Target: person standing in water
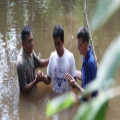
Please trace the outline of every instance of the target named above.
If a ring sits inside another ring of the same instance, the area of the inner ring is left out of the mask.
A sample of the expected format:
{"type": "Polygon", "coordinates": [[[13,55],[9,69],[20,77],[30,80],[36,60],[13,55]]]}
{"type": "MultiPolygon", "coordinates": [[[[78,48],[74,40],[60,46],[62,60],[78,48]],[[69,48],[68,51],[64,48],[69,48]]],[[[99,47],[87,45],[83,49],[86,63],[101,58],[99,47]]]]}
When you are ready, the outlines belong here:
{"type": "MultiPolygon", "coordinates": [[[[40,81],[41,80],[47,85],[51,83],[51,79],[52,81],[52,88],[55,93],[64,93],[70,91],[71,87],[66,79],[65,74],[65,73],[69,73],[75,80],[76,78],[76,73],[75,62],[73,54],[69,51],[63,46],[64,44],[64,31],[61,25],[56,25],[54,28],[53,32],[53,36],[55,48],[56,49],[55,51],[51,53],[49,63],[47,69],[47,75],[43,75],[43,74],[42,72],[42,77],[40,77],[40,81]]],[[[41,71],[38,72],[41,74],[41,71]]],[[[38,75],[39,77],[39,74],[38,75]]]]}
{"type": "MultiPolygon", "coordinates": [[[[92,50],[90,45],[89,44],[89,33],[87,28],[86,27],[82,27],[78,30],[77,37],[77,44],[79,45],[77,45],[79,52],[82,56],[82,67],[81,72],[79,71],[77,71],[77,75],[76,78],[82,80],[82,87],[79,86],[72,76],[68,73],[64,76],[66,76],[66,78],[70,84],[70,85],[74,86],[77,90],[81,92],[82,91],[84,91],[84,88],[91,82],[96,78],[97,70],[97,69],[94,58],[92,50]]],[[[98,92],[99,91],[96,91],[94,92],[89,95],[85,97],[82,97],[82,101],[87,101],[93,97],[97,96],[98,92]]]]}
{"type": "Polygon", "coordinates": [[[36,86],[39,81],[40,83],[40,79],[36,78],[38,77],[35,78],[35,68],[36,70],[39,66],[39,68],[46,67],[48,65],[49,61],[49,59],[39,59],[36,55],[33,50],[33,44],[34,44],[32,32],[31,28],[29,26],[25,26],[22,31],[21,36],[22,43],[22,47],[19,54],[17,58],[17,71],[19,83],[20,89],[23,93],[28,93],[36,86]]]}

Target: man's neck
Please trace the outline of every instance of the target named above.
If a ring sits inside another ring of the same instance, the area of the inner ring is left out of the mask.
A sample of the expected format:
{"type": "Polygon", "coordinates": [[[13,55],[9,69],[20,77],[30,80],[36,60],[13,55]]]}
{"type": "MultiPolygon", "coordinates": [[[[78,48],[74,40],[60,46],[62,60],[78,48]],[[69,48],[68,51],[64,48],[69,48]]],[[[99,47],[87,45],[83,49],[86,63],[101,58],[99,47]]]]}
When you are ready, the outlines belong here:
{"type": "Polygon", "coordinates": [[[64,46],[60,54],[57,55],[60,57],[62,57],[64,53],[64,46]]]}
{"type": "Polygon", "coordinates": [[[31,54],[28,54],[24,48],[23,47],[25,54],[26,52],[26,54],[30,59],[31,55],[30,57],[31,54]]]}
{"type": "Polygon", "coordinates": [[[85,61],[85,58],[89,50],[89,46],[88,46],[84,54],[83,55],[85,61]]]}

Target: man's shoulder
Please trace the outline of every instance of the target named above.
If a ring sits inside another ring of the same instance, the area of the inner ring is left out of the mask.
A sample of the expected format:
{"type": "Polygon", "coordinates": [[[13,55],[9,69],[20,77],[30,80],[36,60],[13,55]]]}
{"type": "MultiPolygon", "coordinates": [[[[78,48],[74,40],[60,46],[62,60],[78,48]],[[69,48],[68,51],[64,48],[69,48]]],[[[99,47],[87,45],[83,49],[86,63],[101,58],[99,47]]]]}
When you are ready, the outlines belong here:
{"type": "Polygon", "coordinates": [[[24,65],[24,63],[22,57],[18,55],[16,66],[18,67],[22,65],[24,65]]]}
{"type": "Polygon", "coordinates": [[[65,52],[67,56],[73,57],[73,53],[69,51],[69,50],[65,48],[65,52]]]}
{"type": "Polygon", "coordinates": [[[17,67],[25,65],[25,61],[26,63],[24,56],[20,53],[19,52],[17,59],[16,67],[17,65],[17,67]]]}
{"type": "Polygon", "coordinates": [[[57,52],[55,51],[51,52],[51,53],[50,57],[54,57],[57,56],[57,52]]]}
{"type": "Polygon", "coordinates": [[[94,56],[92,55],[91,54],[88,60],[88,64],[92,64],[95,63],[94,56]]]}

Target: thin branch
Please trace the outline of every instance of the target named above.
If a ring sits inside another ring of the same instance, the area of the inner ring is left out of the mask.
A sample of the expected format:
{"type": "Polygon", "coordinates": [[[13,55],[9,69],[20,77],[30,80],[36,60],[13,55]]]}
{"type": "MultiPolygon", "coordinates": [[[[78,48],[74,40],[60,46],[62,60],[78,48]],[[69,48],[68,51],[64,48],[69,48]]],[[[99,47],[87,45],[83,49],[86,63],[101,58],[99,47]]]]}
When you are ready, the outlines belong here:
{"type": "Polygon", "coordinates": [[[90,37],[90,43],[92,48],[93,54],[97,68],[99,66],[97,60],[96,54],[94,49],[94,45],[93,44],[90,30],[89,23],[87,18],[86,9],[86,2],[87,1],[83,0],[83,4],[84,8],[83,12],[85,17],[85,19],[88,29],[90,37]]]}

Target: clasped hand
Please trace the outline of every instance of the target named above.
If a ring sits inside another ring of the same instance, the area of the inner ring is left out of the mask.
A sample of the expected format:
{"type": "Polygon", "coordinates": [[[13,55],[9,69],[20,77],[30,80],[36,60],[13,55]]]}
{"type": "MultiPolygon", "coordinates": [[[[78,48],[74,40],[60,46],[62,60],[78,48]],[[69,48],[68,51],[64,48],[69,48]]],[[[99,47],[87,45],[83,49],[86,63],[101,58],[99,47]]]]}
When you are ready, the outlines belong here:
{"type": "Polygon", "coordinates": [[[38,82],[42,82],[43,80],[44,75],[42,71],[39,70],[36,76],[37,83],[38,82]]]}

